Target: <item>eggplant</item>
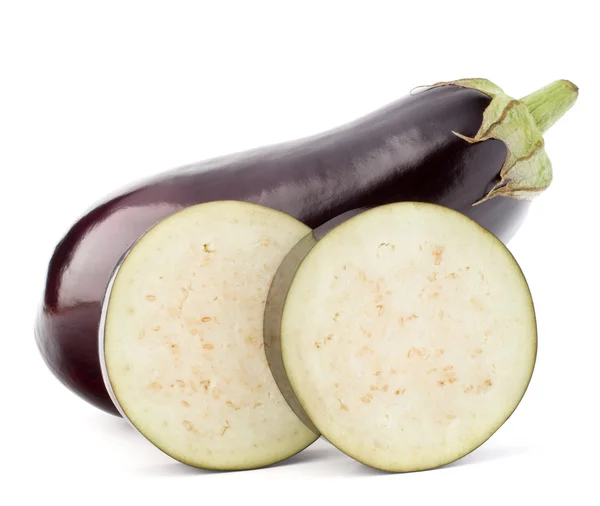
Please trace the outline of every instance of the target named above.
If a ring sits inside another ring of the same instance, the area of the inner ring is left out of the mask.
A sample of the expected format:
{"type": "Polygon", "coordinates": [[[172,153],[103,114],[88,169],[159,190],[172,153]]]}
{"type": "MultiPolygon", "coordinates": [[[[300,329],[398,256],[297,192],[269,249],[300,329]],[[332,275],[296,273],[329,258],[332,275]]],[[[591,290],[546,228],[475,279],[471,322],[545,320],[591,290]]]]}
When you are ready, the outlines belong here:
{"type": "Polygon", "coordinates": [[[258,205],[241,202],[218,201],[191,206],[161,221],[147,232],[128,252],[115,271],[105,301],[101,326],[100,355],[105,382],[115,404],[126,419],[144,436],[167,455],[195,467],[224,470],[257,468],[278,462],[301,451],[317,439],[318,435],[304,425],[285,401],[270,371],[265,353],[262,332],[265,305],[272,278],[288,251],[310,231],[309,227],[283,213],[258,205]]]}
{"type": "Polygon", "coordinates": [[[283,366],[270,369],[289,404],[311,429],[322,434],[333,445],[364,464],[387,471],[414,471],[432,469],[455,461],[479,447],[500,428],[520,404],[534,371],[537,351],[537,327],[533,301],[523,271],[503,243],[464,214],[433,204],[404,202],[373,208],[338,225],[309,247],[301,241],[281,264],[268,296],[264,331],[266,351],[278,349],[283,366]],[[283,291],[277,283],[287,276],[291,281],[283,291]]]}
{"type": "Polygon", "coordinates": [[[43,299],[35,323],[36,342],[48,367],[67,387],[98,408],[119,415],[103,384],[98,353],[98,334],[102,302],[113,269],[127,249],[158,221],[184,208],[204,202],[220,200],[248,201],[281,211],[314,228],[350,211],[401,201],[432,202],[465,213],[504,241],[509,241],[525,217],[531,200],[551,183],[551,166],[544,150],[542,133],[574,104],[578,91],[570,81],[557,81],[521,100],[513,100],[488,80],[472,79],[439,83],[397,101],[351,123],[311,137],[192,164],[149,178],[107,198],[77,221],[58,244],[49,263],[43,299]]]}

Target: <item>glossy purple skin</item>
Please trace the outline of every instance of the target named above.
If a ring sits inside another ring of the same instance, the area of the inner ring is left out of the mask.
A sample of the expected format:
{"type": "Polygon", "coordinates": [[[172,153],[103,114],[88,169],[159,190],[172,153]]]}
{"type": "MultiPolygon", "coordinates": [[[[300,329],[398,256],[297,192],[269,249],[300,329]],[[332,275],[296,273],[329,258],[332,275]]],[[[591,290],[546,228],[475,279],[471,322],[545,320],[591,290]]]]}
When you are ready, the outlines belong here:
{"type": "Polygon", "coordinates": [[[49,265],[45,293],[36,323],[36,340],[47,365],[64,384],[96,407],[118,416],[102,380],[98,348],[98,334],[102,302],[110,276],[121,256],[144,232],[159,220],[187,206],[214,200],[242,200],[257,203],[286,212],[314,228],[349,210],[406,200],[432,202],[456,209],[470,216],[506,242],[524,219],[529,203],[508,198],[494,198],[481,205],[471,206],[495,184],[506,155],[505,145],[495,139],[471,145],[451,133],[456,131],[469,136],[474,136],[482,121],[482,113],[491,100],[479,91],[451,86],[428,90],[400,100],[356,121],[313,137],[205,161],[167,172],[135,186],[101,204],[78,221],[57,246],[49,265]]]}

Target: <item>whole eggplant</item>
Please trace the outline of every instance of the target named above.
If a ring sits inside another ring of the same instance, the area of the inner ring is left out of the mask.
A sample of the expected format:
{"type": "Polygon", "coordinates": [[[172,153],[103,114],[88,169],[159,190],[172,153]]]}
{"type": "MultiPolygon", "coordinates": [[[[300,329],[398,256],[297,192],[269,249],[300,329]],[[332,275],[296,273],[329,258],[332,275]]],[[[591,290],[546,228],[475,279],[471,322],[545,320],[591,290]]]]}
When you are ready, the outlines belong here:
{"type": "Polygon", "coordinates": [[[104,201],[77,221],[58,244],[49,263],[44,295],[35,326],[36,341],[47,365],[66,386],[96,407],[118,416],[103,383],[98,350],[98,334],[102,303],[111,273],[126,250],[156,222],[185,207],[212,200],[241,200],[260,204],[285,212],[314,228],[352,210],[405,200],[437,203],[464,212],[506,242],[513,235],[525,217],[531,198],[549,184],[549,167],[540,135],[576,101],[577,88],[569,81],[558,81],[517,102],[488,81],[476,79],[438,84],[404,98],[351,123],[308,138],[221,157],[175,169],[139,183],[104,201]],[[536,167],[522,166],[521,161],[536,160],[536,167]]]}

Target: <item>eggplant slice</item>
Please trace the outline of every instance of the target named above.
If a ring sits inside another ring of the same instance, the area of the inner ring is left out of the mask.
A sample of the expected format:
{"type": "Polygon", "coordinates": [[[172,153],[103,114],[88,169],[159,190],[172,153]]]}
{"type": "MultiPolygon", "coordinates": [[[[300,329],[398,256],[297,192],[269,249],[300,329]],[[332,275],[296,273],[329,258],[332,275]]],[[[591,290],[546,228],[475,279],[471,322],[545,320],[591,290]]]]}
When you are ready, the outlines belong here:
{"type": "Polygon", "coordinates": [[[537,334],[534,310],[528,285],[515,259],[497,238],[470,219],[450,209],[431,204],[401,203],[376,208],[354,217],[330,231],[316,243],[298,267],[298,255],[292,252],[279,269],[297,268],[281,311],[281,355],[287,379],[277,378],[281,385],[288,380],[300,404],[314,425],[332,444],[362,463],[387,471],[412,471],[430,469],[455,461],[481,445],[507,420],[522,399],[533,372],[537,349],[537,334]]]}
{"type": "Polygon", "coordinates": [[[255,468],[274,463],[298,453],[318,438],[296,417],[277,388],[265,356],[262,332],[265,301],[274,273],[291,247],[310,231],[308,227],[286,214],[249,203],[227,201],[195,205],[168,217],[149,230],[131,249],[117,270],[105,299],[101,354],[106,385],[120,411],[142,435],[164,452],[177,460],[196,467],[225,470],[255,468]]]}

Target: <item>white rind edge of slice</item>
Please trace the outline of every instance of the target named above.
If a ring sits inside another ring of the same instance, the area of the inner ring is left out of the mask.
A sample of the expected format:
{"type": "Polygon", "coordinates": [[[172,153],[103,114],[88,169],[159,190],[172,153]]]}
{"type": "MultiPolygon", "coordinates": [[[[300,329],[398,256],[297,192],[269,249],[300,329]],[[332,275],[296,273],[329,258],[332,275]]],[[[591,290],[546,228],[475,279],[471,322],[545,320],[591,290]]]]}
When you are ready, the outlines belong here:
{"type": "Polygon", "coordinates": [[[100,327],[100,358],[105,384],[118,410],[133,427],[164,453],[188,465],[207,469],[234,470],[258,468],[284,460],[312,444],[318,437],[296,417],[279,391],[269,369],[262,344],[262,324],[265,301],[273,275],[287,253],[311,229],[288,215],[259,205],[235,201],[218,201],[189,207],[172,215],[153,226],[129,249],[115,268],[105,296],[100,327]],[[199,281],[208,291],[197,294],[189,285],[199,281]],[[205,267],[216,264],[214,278],[205,267]],[[226,289],[224,284],[237,283],[236,287],[226,289]]]}
{"type": "Polygon", "coordinates": [[[483,444],[514,412],[529,385],[537,355],[537,331],[534,307],[525,277],[509,250],[488,231],[460,213],[434,204],[398,203],[369,210],[334,228],[315,244],[298,267],[286,297],[281,318],[280,346],[285,373],[300,406],[327,440],[353,458],[369,466],[388,471],[416,471],[439,467],[461,458],[483,444]]]}

